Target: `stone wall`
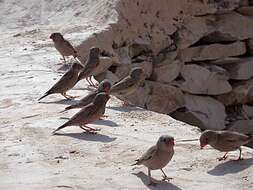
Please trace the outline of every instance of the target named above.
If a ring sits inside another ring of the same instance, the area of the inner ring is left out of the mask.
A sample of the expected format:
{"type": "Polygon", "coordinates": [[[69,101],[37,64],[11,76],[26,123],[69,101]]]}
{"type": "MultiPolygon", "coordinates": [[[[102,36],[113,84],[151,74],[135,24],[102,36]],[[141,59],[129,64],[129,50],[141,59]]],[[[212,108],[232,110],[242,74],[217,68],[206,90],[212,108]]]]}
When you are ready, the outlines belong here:
{"type": "Polygon", "coordinates": [[[103,51],[103,55],[110,56],[114,63],[106,72],[95,77],[98,79],[109,78],[115,82],[127,75],[132,67],[140,66],[145,70],[147,78],[144,84],[133,94],[126,98],[132,103],[143,108],[161,113],[168,114],[177,119],[197,126],[203,129],[228,129],[242,131],[246,133],[253,132],[253,76],[253,1],[248,0],[147,0],[122,0],[117,3],[116,10],[119,18],[103,31],[92,36],[79,45],[78,50],[81,55],[86,55],[89,48],[94,45],[99,46],[103,51]]]}

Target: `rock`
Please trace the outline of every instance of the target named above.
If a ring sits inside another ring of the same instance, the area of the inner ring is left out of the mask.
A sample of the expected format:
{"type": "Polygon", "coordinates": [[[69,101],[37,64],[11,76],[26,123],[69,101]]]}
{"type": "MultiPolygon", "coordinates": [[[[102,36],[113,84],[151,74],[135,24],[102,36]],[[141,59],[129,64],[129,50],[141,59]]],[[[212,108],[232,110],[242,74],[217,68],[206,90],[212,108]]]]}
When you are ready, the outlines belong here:
{"type": "Polygon", "coordinates": [[[228,65],[224,65],[223,68],[224,68],[228,71],[230,80],[231,79],[240,80],[246,80],[251,78],[252,76],[253,78],[253,58],[244,58],[246,59],[241,59],[241,60],[235,63],[232,63],[228,65]]]}
{"type": "Polygon", "coordinates": [[[116,66],[115,67],[114,71],[111,72],[115,74],[113,75],[115,75],[120,79],[122,79],[127,76],[130,72],[132,67],[131,64],[119,64],[116,66]]]}
{"type": "Polygon", "coordinates": [[[186,110],[190,113],[187,115],[191,114],[195,117],[195,121],[201,121],[196,125],[202,129],[221,130],[225,128],[225,119],[226,117],[225,108],[223,104],[213,98],[209,97],[199,96],[187,94],[185,94],[184,97],[186,110]]]}
{"type": "Polygon", "coordinates": [[[240,104],[244,104],[253,102],[253,78],[249,79],[251,80],[245,81],[241,81],[236,83],[232,85],[232,91],[228,93],[216,96],[215,98],[221,102],[226,106],[240,104]]]}
{"type": "Polygon", "coordinates": [[[228,77],[226,71],[220,67],[216,66],[210,66],[209,68],[193,64],[188,64],[190,65],[184,65],[181,71],[181,74],[184,80],[185,81],[180,81],[176,83],[183,91],[192,93],[193,94],[199,94],[212,95],[223,94],[232,90],[231,86],[228,82],[228,77]]]}
{"type": "Polygon", "coordinates": [[[129,56],[132,58],[138,56],[139,56],[146,53],[150,51],[150,42],[149,42],[146,40],[140,39],[142,38],[137,38],[129,47],[129,56]]]}
{"type": "Polygon", "coordinates": [[[245,6],[243,7],[239,7],[236,11],[242,15],[247,16],[253,17],[253,6],[245,6]]]}
{"type": "Polygon", "coordinates": [[[151,75],[153,70],[153,66],[151,58],[144,56],[140,56],[138,57],[132,61],[132,68],[137,67],[141,67],[144,71],[145,75],[146,73],[146,78],[149,78],[151,75]]]}
{"type": "Polygon", "coordinates": [[[107,71],[98,75],[94,76],[95,80],[97,80],[99,82],[103,81],[104,79],[108,79],[113,84],[119,81],[120,79],[114,74],[110,71],[107,71]]]}
{"type": "Polygon", "coordinates": [[[98,75],[106,71],[111,67],[113,63],[113,59],[109,57],[100,57],[99,60],[99,64],[98,66],[92,74],[94,76],[98,75]]]}
{"type": "Polygon", "coordinates": [[[247,49],[247,53],[250,55],[253,55],[253,40],[251,37],[250,39],[246,40],[247,49]]]}
{"type": "Polygon", "coordinates": [[[213,60],[220,59],[228,57],[241,55],[245,53],[246,53],[246,46],[244,42],[242,42],[238,41],[233,43],[224,45],[225,44],[217,44],[205,45],[194,47],[189,48],[181,50],[181,52],[179,54],[181,59],[186,62],[196,61],[213,60]]]}
{"type": "MultiPolygon", "coordinates": [[[[239,120],[234,123],[228,130],[233,131],[239,132],[245,134],[253,134],[253,119],[249,120],[239,120]]],[[[245,146],[247,146],[253,148],[253,141],[252,141],[245,146]]]]}
{"type": "Polygon", "coordinates": [[[172,81],[177,78],[182,68],[184,63],[178,60],[171,61],[166,59],[166,60],[159,64],[155,64],[151,79],[158,82],[168,83],[172,81]]]}
{"type": "Polygon", "coordinates": [[[206,63],[210,64],[223,66],[224,65],[228,65],[234,63],[240,62],[241,60],[241,58],[233,57],[229,57],[225,58],[216,60],[212,60],[207,62],[206,63]]]}
{"type": "MultiPolygon", "coordinates": [[[[216,34],[216,43],[217,42],[222,42],[228,40],[228,41],[243,40],[250,38],[253,38],[253,19],[250,17],[244,16],[235,12],[230,12],[232,13],[214,15],[210,15],[199,17],[194,17],[188,16],[184,18],[182,23],[178,26],[178,30],[175,34],[174,41],[175,39],[177,45],[180,49],[184,49],[196,43],[207,36],[212,34],[216,34]],[[240,27],[238,27],[238,23],[240,23],[240,27]]],[[[212,41],[213,44],[215,41],[212,41]]],[[[214,37],[211,38],[214,39],[214,37]]]]}
{"type": "Polygon", "coordinates": [[[233,10],[241,5],[241,0],[232,0],[226,1],[228,0],[210,1],[204,1],[194,0],[190,0],[185,3],[183,8],[184,8],[186,14],[195,15],[193,16],[198,16],[210,14],[216,14],[225,13],[233,10]]]}
{"type": "Polygon", "coordinates": [[[146,84],[149,89],[149,95],[146,102],[146,109],[160,113],[168,114],[174,111],[179,108],[184,106],[184,100],[182,91],[180,89],[173,86],[169,85],[162,84],[158,82],[146,81],[146,84]]]}
{"type": "Polygon", "coordinates": [[[242,108],[243,114],[246,115],[247,118],[249,119],[253,119],[253,106],[243,105],[242,108]]]}

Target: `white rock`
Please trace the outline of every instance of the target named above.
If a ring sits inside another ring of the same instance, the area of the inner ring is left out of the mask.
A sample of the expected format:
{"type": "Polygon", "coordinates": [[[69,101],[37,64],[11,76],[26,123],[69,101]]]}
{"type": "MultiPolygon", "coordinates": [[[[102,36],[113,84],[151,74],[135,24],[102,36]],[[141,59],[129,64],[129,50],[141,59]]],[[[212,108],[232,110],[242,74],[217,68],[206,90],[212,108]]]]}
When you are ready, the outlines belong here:
{"type": "Polygon", "coordinates": [[[193,64],[188,64],[190,65],[184,65],[182,69],[181,74],[184,80],[183,82],[177,84],[184,91],[189,92],[193,94],[201,94],[212,95],[223,94],[231,91],[232,89],[231,85],[227,82],[228,78],[227,74],[224,69],[221,68],[217,66],[210,66],[212,69],[193,64]]]}

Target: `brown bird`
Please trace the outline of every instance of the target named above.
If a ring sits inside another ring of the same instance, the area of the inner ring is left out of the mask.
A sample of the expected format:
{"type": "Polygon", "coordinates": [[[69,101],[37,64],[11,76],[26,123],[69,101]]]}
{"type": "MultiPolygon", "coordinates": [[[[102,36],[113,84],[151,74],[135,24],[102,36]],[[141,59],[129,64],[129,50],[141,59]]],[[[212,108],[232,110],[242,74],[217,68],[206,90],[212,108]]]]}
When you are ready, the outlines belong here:
{"type": "Polygon", "coordinates": [[[97,129],[92,128],[85,125],[93,122],[99,119],[103,116],[103,113],[105,109],[106,104],[110,97],[108,94],[104,93],[99,93],[95,98],[92,103],[91,103],[84,107],[77,113],[68,121],[64,124],[53,131],[53,135],[54,134],[59,130],[64,128],[68,126],[79,126],[79,127],[87,132],[92,133],[96,133],[97,129]]]}
{"type": "Polygon", "coordinates": [[[147,167],[148,169],[148,174],[150,182],[149,185],[155,185],[155,182],[152,181],[151,174],[151,170],[155,170],[159,169],[162,171],[163,175],[163,180],[168,180],[172,179],[168,177],[167,176],[163,170],[162,168],[163,168],[169,163],[172,158],[174,154],[174,145],[175,145],[173,137],[168,135],[162,135],[158,140],[156,144],[148,149],[139,159],[137,159],[135,164],[132,165],[143,165],[147,167]]]}
{"type": "Polygon", "coordinates": [[[65,55],[66,56],[73,56],[74,58],[78,57],[77,51],[75,49],[70,43],[70,42],[65,39],[64,38],[62,34],[60,33],[53,33],[50,35],[50,39],[52,39],[54,43],[54,45],[55,47],[62,56],[65,63],[66,63],[65,55]]]}
{"type": "Polygon", "coordinates": [[[73,97],[66,94],[67,91],[73,88],[77,81],[79,72],[83,68],[79,63],[75,62],[74,62],[69,70],[62,76],[58,82],[51,87],[51,89],[46,92],[43,96],[38,99],[38,101],[42,99],[51,94],[59,93],[65,97],[65,98],[69,99],[73,98],[73,97]]]}
{"type": "Polygon", "coordinates": [[[241,155],[242,149],[241,151],[241,146],[244,145],[253,140],[253,135],[247,135],[236,132],[228,131],[217,131],[207,130],[203,132],[200,137],[200,145],[202,150],[208,144],[215,149],[216,149],[222,152],[225,152],[225,155],[223,157],[219,158],[219,161],[224,160],[227,158],[227,155],[229,151],[233,151],[239,149],[240,153],[238,159],[239,160],[243,159],[242,158],[241,155]]]}
{"type": "Polygon", "coordinates": [[[92,47],[90,50],[90,52],[86,62],[84,65],[85,65],[83,69],[80,73],[78,78],[78,82],[79,81],[83,79],[86,79],[88,83],[92,86],[96,86],[91,80],[92,73],[95,69],[98,66],[99,62],[100,49],[96,47],[92,47]]]}
{"type": "MultiPolygon", "coordinates": [[[[138,67],[134,68],[133,68],[128,76],[124,78],[112,86],[111,90],[110,91],[111,94],[117,96],[123,96],[123,97],[131,94],[137,90],[137,89],[140,85],[145,79],[145,74],[142,68],[138,67]]],[[[124,105],[127,104],[124,100],[124,105]]]]}
{"type": "Polygon", "coordinates": [[[94,99],[96,95],[102,92],[106,92],[104,93],[109,94],[111,86],[111,84],[108,80],[104,80],[99,84],[98,89],[93,92],[92,92],[83,98],[76,104],[66,107],[64,111],[72,109],[81,108],[91,103],[94,99]]]}

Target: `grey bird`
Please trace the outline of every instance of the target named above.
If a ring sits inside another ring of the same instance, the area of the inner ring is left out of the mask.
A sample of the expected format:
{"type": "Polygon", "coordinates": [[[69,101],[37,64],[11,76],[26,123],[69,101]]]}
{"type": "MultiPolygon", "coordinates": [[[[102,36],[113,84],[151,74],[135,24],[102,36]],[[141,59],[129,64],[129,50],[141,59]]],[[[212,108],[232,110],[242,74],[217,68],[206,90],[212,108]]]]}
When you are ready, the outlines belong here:
{"type": "Polygon", "coordinates": [[[151,174],[151,170],[156,170],[160,169],[162,171],[163,175],[163,180],[168,180],[172,179],[168,177],[167,176],[163,170],[162,168],[163,168],[169,163],[172,158],[174,154],[174,145],[175,145],[173,137],[168,135],[161,135],[156,144],[148,149],[139,159],[137,159],[135,164],[132,165],[143,165],[147,167],[148,169],[148,174],[150,182],[149,185],[155,185],[155,182],[152,181],[151,174]]]}
{"type": "Polygon", "coordinates": [[[77,113],[68,121],[61,126],[54,130],[53,133],[54,134],[58,131],[68,126],[79,126],[79,127],[87,132],[95,134],[98,129],[92,128],[87,126],[87,124],[94,122],[100,119],[103,115],[105,108],[106,104],[110,97],[108,94],[104,93],[100,93],[96,95],[96,96],[92,103],[91,103],[84,107],[77,113]]]}
{"type": "Polygon", "coordinates": [[[99,61],[100,49],[96,47],[92,47],[90,50],[88,57],[83,69],[80,73],[78,78],[78,82],[79,81],[83,79],[86,79],[88,83],[92,86],[96,86],[92,81],[91,79],[92,73],[96,68],[99,64],[99,61]]]}
{"type": "Polygon", "coordinates": [[[54,45],[55,47],[62,56],[65,63],[66,63],[65,55],[66,56],[73,56],[74,58],[79,57],[76,50],[70,43],[70,42],[65,39],[64,38],[62,34],[60,33],[53,33],[50,35],[50,39],[52,39],[54,43],[54,45]]]}
{"type": "Polygon", "coordinates": [[[97,89],[94,91],[90,93],[79,101],[77,104],[71,105],[67,107],[66,107],[64,111],[72,109],[81,108],[91,103],[94,99],[96,95],[102,92],[104,92],[108,94],[110,93],[111,84],[108,80],[104,80],[99,84],[98,89],[97,89]]]}
{"type": "MultiPolygon", "coordinates": [[[[110,91],[111,94],[117,96],[123,96],[123,97],[131,94],[134,93],[145,79],[145,74],[142,68],[138,67],[134,68],[133,68],[128,76],[124,78],[112,86],[111,90],[110,91]]],[[[126,103],[124,100],[124,104],[126,103]]]]}
{"type": "Polygon", "coordinates": [[[69,70],[61,77],[59,81],[50,88],[43,96],[38,99],[38,101],[42,99],[51,94],[54,94],[59,93],[66,98],[69,99],[73,98],[73,97],[66,94],[67,91],[73,88],[76,83],[78,79],[78,75],[81,69],[83,68],[79,63],[75,62],[74,62],[69,70]]]}
{"type": "Polygon", "coordinates": [[[227,156],[228,152],[232,151],[239,150],[240,152],[238,159],[239,160],[243,159],[242,158],[241,155],[242,151],[241,146],[244,145],[253,140],[253,135],[246,135],[241,133],[229,131],[219,131],[205,130],[201,135],[199,140],[200,142],[201,149],[203,149],[208,144],[215,149],[225,153],[225,155],[223,157],[219,158],[219,161],[224,160],[228,157],[227,156]]]}

